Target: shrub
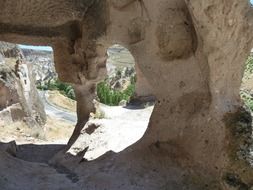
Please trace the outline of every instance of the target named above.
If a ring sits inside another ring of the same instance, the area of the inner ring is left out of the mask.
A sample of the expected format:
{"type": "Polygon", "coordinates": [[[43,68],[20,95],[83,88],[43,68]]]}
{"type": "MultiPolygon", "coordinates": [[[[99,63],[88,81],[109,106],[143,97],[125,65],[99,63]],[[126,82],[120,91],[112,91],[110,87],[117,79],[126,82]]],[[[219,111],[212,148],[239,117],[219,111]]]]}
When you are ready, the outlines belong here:
{"type": "Polygon", "coordinates": [[[71,99],[75,100],[75,94],[74,89],[70,86],[67,90],[66,94],[68,98],[69,97],[71,99]]]}
{"type": "Polygon", "coordinates": [[[252,113],[253,111],[253,98],[249,92],[247,91],[243,91],[242,89],[240,93],[241,97],[241,98],[244,102],[245,106],[249,108],[251,111],[252,113]]]}
{"type": "Polygon", "coordinates": [[[137,80],[136,75],[136,73],[133,77],[132,75],[130,79],[131,84],[135,84],[137,80]]]}
{"type": "Polygon", "coordinates": [[[135,87],[134,84],[129,85],[126,90],[122,91],[123,92],[115,90],[114,90],[110,88],[108,84],[105,81],[100,83],[97,86],[97,95],[99,99],[100,102],[106,104],[106,105],[115,106],[119,105],[119,104],[122,100],[126,100],[128,103],[130,99],[133,96],[135,87]]]}
{"type": "MultiPolygon", "coordinates": [[[[249,108],[251,111],[252,113],[253,111],[253,97],[250,92],[250,90],[242,89],[241,88],[240,94],[241,98],[243,101],[245,106],[249,108]]],[[[252,77],[253,71],[253,56],[251,55],[250,55],[247,60],[245,66],[244,72],[243,81],[244,82],[248,80],[252,77]]]]}
{"type": "Polygon", "coordinates": [[[44,85],[43,85],[39,84],[41,85],[37,85],[37,89],[42,90],[47,90],[47,87],[44,85]]]}
{"type": "Polygon", "coordinates": [[[250,55],[247,60],[245,65],[244,78],[247,79],[248,79],[253,72],[253,56],[251,55],[250,55]]]}
{"type": "Polygon", "coordinates": [[[49,85],[38,85],[37,88],[41,90],[56,90],[58,91],[65,96],[71,99],[75,100],[75,95],[73,87],[70,85],[62,82],[58,80],[54,80],[56,81],[52,81],[47,84],[49,85]]]}

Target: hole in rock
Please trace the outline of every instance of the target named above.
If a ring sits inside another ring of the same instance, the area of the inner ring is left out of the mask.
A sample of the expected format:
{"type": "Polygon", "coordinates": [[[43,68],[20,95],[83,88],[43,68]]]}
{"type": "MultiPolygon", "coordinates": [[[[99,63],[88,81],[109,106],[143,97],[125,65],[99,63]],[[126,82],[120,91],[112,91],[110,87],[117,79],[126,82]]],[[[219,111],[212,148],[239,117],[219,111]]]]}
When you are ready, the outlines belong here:
{"type": "MultiPolygon", "coordinates": [[[[19,158],[27,161],[48,163],[60,150],[64,148],[70,137],[77,121],[75,112],[76,108],[75,94],[71,85],[63,83],[59,81],[54,67],[53,52],[52,47],[18,45],[2,42],[0,45],[1,49],[0,58],[0,128],[0,142],[5,143],[15,140],[18,145],[18,149],[11,143],[8,144],[8,151],[19,158]]],[[[107,63],[107,77],[98,83],[96,89],[96,98],[94,102],[96,108],[96,112],[90,114],[90,118],[79,137],[69,151],[75,155],[82,150],[87,150],[84,158],[88,160],[92,160],[97,158],[109,151],[119,152],[141,139],[147,128],[150,117],[153,110],[155,100],[149,85],[130,52],[125,48],[117,44],[110,47],[107,52],[108,56],[107,63]]]]}
{"type": "Polygon", "coordinates": [[[252,7],[253,3],[253,0],[249,0],[249,1],[252,7]]]}
{"type": "Polygon", "coordinates": [[[47,162],[57,152],[66,145],[71,135],[77,120],[75,111],[76,107],[75,94],[71,85],[63,83],[59,81],[55,70],[53,56],[53,51],[51,47],[41,46],[34,46],[18,45],[5,42],[0,42],[0,131],[0,140],[3,144],[14,140],[17,144],[17,150],[14,143],[6,144],[6,146],[11,153],[19,158],[29,161],[38,162],[47,162]]]}
{"type": "MultiPolygon", "coordinates": [[[[95,105],[97,113],[91,114],[92,116],[86,127],[87,131],[83,136],[84,140],[89,147],[89,149],[85,155],[85,158],[89,160],[93,160],[108,151],[119,152],[141,139],[146,130],[154,105],[154,97],[153,97],[149,86],[144,76],[138,68],[138,66],[129,50],[117,44],[109,47],[107,51],[108,57],[106,65],[107,69],[107,77],[102,81],[97,84],[96,92],[97,96],[95,105]]],[[[76,144],[83,144],[79,138],[80,143],[76,144]]]]}
{"type": "Polygon", "coordinates": [[[245,138],[245,144],[241,150],[237,154],[243,158],[250,161],[253,166],[253,150],[252,137],[252,125],[253,105],[253,49],[252,49],[250,54],[247,59],[245,64],[243,77],[242,80],[240,91],[240,95],[242,100],[244,104],[244,108],[248,111],[242,114],[240,118],[240,122],[237,123],[236,127],[234,132],[242,138],[245,138]]]}

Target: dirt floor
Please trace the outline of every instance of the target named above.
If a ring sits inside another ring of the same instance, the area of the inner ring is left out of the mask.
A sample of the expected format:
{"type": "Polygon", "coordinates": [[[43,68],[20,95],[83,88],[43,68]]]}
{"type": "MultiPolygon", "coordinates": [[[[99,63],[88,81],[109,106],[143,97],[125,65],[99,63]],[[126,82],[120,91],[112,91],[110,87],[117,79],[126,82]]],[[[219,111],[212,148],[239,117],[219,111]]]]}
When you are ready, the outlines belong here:
{"type": "MultiPolygon", "coordinates": [[[[129,107],[115,106],[111,107],[103,104],[99,104],[99,109],[102,114],[99,118],[91,117],[89,121],[82,132],[82,135],[76,143],[75,147],[79,149],[85,148],[89,145],[89,148],[85,156],[86,159],[91,160],[95,159],[100,156],[109,151],[119,152],[139,140],[145,132],[154,106],[149,106],[140,108],[134,107],[129,107]],[[97,127],[91,132],[87,131],[87,127],[94,123],[97,127]]],[[[74,128],[74,124],[68,122],[48,115],[46,124],[44,128],[30,128],[22,121],[7,125],[2,121],[0,119],[0,141],[4,143],[14,141],[15,141],[18,146],[30,144],[35,145],[58,145],[65,146],[67,143],[71,135],[74,128]]],[[[39,151],[43,151],[44,156],[49,159],[45,149],[36,150],[37,155],[43,156],[39,151]]],[[[31,151],[22,149],[27,155],[27,157],[30,157],[31,151]]],[[[52,154],[53,149],[47,150],[52,154]]],[[[54,153],[57,153],[58,149],[56,148],[54,153]]],[[[39,160],[46,160],[43,158],[39,158],[39,160]]],[[[26,156],[22,152],[23,157],[26,156]]]]}
{"type": "MultiPolygon", "coordinates": [[[[8,172],[2,172],[0,178],[0,190],[22,190],[30,190],[34,189],[42,190],[46,189],[55,190],[67,190],[72,189],[79,190],[83,189],[82,181],[83,177],[69,169],[61,165],[54,164],[54,158],[64,150],[68,140],[74,128],[74,124],[57,118],[53,116],[48,115],[48,119],[47,123],[43,129],[35,128],[30,128],[22,121],[6,125],[0,118],[0,171],[8,170],[8,172]]],[[[111,151],[115,152],[119,152],[139,140],[143,135],[146,129],[154,106],[138,107],[123,107],[119,106],[111,107],[101,104],[97,105],[101,113],[100,118],[92,117],[82,132],[81,136],[70,151],[74,160],[79,159],[80,156],[75,154],[75,151],[86,148],[88,148],[84,158],[88,160],[93,160],[111,151]],[[95,124],[95,128],[88,130],[90,124],[95,124]]]]}
{"type": "Polygon", "coordinates": [[[73,147],[79,151],[84,148],[89,147],[87,153],[86,151],[85,158],[90,161],[99,157],[108,151],[119,152],[123,150],[127,147],[138,141],[144,134],[147,128],[151,114],[153,110],[153,106],[149,106],[141,108],[139,108],[132,106],[127,107],[117,106],[107,106],[103,104],[99,104],[99,109],[102,114],[97,114],[104,117],[96,118],[91,118],[86,126],[78,140],[73,147]],[[91,133],[90,134],[87,126],[95,124],[91,133]]]}

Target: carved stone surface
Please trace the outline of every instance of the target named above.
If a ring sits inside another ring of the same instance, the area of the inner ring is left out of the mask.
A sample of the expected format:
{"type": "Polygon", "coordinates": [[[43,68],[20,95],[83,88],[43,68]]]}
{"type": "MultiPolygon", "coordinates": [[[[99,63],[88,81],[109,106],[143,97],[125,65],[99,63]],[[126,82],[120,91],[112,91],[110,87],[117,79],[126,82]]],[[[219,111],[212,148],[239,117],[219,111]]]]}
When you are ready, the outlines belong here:
{"type": "MultiPolygon", "coordinates": [[[[231,130],[231,126],[239,122],[236,114],[242,114],[239,92],[243,70],[243,64],[253,45],[252,40],[252,22],[253,12],[248,1],[228,0],[204,0],[200,1],[194,0],[121,0],[66,1],[24,0],[20,1],[12,0],[0,0],[1,7],[0,20],[0,40],[18,43],[28,43],[36,45],[52,45],[55,53],[56,69],[61,80],[75,84],[80,88],[76,88],[78,105],[82,108],[77,110],[79,122],[77,132],[84,125],[87,115],[92,108],[90,104],[92,93],[88,95],[86,100],[87,85],[94,84],[102,78],[105,72],[106,49],[113,44],[117,43],[123,45],[131,51],[141,72],[147,80],[157,100],[147,131],[140,141],[119,154],[110,154],[105,159],[101,159],[88,164],[82,163],[75,168],[75,172],[82,177],[78,184],[87,189],[143,189],[147,190],[166,189],[244,189],[250,189],[253,183],[252,169],[246,161],[238,159],[236,153],[241,144],[233,144],[236,138],[231,130]],[[231,179],[235,179],[235,183],[231,183],[231,179]]],[[[249,155],[249,150],[245,148],[245,154],[249,155]]]]}

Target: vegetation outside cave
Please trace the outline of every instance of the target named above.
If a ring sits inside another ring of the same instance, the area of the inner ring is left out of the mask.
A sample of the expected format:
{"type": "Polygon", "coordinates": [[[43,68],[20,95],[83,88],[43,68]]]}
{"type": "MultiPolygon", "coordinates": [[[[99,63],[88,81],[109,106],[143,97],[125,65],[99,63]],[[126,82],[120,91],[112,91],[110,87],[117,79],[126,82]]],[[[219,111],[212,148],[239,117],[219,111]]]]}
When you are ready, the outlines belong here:
{"type": "Polygon", "coordinates": [[[100,82],[97,86],[97,95],[100,102],[110,106],[117,106],[123,101],[125,101],[125,103],[129,103],[129,102],[132,96],[133,97],[135,89],[136,77],[134,76],[132,76],[130,80],[130,84],[123,90],[116,90],[111,87],[108,83],[108,79],[104,80],[106,81],[100,82]]]}
{"type": "Polygon", "coordinates": [[[251,112],[253,112],[253,54],[251,53],[248,58],[245,64],[244,77],[243,75],[242,83],[240,91],[240,95],[246,107],[250,109],[251,112]]]}
{"type": "Polygon", "coordinates": [[[129,103],[135,93],[136,76],[135,67],[135,62],[133,57],[129,50],[120,45],[116,44],[108,48],[107,54],[108,52],[107,69],[108,75],[105,80],[97,84],[97,100],[102,103],[111,106],[125,105],[129,103]]]}
{"type": "Polygon", "coordinates": [[[42,85],[43,84],[38,84],[37,87],[38,89],[42,90],[46,91],[44,90],[58,91],[63,95],[73,100],[75,100],[75,95],[73,87],[69,84],[64,83],[58,80],[59,79],[55,79],[50,81],[46,84],[42,85]]]}

